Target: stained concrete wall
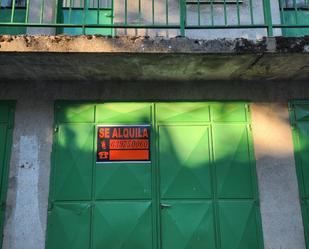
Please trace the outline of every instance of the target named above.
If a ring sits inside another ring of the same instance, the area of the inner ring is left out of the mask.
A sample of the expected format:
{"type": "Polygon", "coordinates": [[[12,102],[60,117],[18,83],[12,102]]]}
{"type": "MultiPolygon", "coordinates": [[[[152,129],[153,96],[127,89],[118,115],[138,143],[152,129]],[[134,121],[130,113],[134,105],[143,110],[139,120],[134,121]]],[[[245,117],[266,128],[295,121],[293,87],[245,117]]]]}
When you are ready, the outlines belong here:
{"type": "Polygon", "coordinates": [[[293,152],[292,141],[287,108],[287,100],[295,98],[309,98],[309,86],[304,82],[245,82],[241,81],[213,82],[157,82],[153,81],[143,82],[47,82],[39,81],[25,82],[20,81],[11,83],[0,82],[0,99],[13,99],[17,100],[15,124],[10,172],[4,235],[4,249],[44,249],[49,183],[50,161],[52,143],[53,121],[53,104],[56,99],[66,99],[75,100],[79,99],[114,100],[184,100],[188,99],[203,100],[235,100],[246,99],[253,102],[252,109],[254,143],[259,185],[261,210],[265,249],[305,249],[305,246],[293,152]]]}
{"type": "Polygon", "coordinates": [[[261,207],[263,230],[265,245],[265,249],[275,249],[280,248],[284,249],[305,248],[304,243],[302,220],[300,207],[297,180],[295,170],[295,164],[293,154],[293,148],[291,130],[289,122],[289,114],[286,102],[278,102],[274,103],[254,103],[252,106],[252,124],[254,140],[255,154],[257,165],[261,203],[261,207]],[[283,233],[287,236],[282,237],[283,233]]]}

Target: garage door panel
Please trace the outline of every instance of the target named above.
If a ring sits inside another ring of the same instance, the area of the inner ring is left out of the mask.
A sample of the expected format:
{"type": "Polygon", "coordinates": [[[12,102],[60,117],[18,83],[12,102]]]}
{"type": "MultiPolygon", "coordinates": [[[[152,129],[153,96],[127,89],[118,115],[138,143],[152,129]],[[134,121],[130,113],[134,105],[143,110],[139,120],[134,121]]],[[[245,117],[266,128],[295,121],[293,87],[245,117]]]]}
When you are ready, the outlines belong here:
{"type": "Polygon", "coordinates": [[[214,143],[215,166],[217,179],[217,186],[218,196],[221,198],[248,198],[253,197],[252,180],[252,171],[250,161],[249,146],[247,126],[245,125],[235,125],[226,124],[222,125],[214,125],[213,131],[214,143]]]}
{"type": "Polygon", "coordinates": [[[298,121],[309,121],[309,105],[307,104],[296,104],[295,107],[295,113],[294,111],[295,119],[298,121]]]}
{"type": "Polygon", "coordinates": [[[215,249],[215,235],[213,211],[213,206],[212,201],[195,200],[193,201],[184,200],[180,201],[164,201],[164,204],[171,206],[168,208],[161,209],[162,221],[162,249],[171,249],[175,248],[180,249],[215,249]]]}
{"type": "Polygon", "coordinates": [[[2,181],[3,169],[4,165],[3,165],[5,161],[6,149],[6,142],[5,142],[7,138],[7,125],[5,124],[0,124],[0,186],[2,186],[2,181]]]}
{"type": "Polygon", "coordinates": [[[94,122],[94,105],[90,104],[67,104],[63,103],[65,104],[57,104],[56,109],[56,118],[57,122],[62,123],[87,123],[94,122]]]}
{"type": "Polygon", "coordinates": [[[90,212],[91,208],[89,203],[58,203],[60,204],[54,204],[53,210],[48,213],[48,218],[49,222],[48,226],[47,243],[46,249],[58,249],[62,248],[69,249],[89,249],[90,243],[90,212]]]}
{"type": "Polygon", "coordinates": [[[152,206],[150,201],[104,201],[102,202],[97,202],[95,206],[93,225],[93,249],[99,249],[105,248],[112,249],[152,249],[152,206]]]}
{"type": "Polygon", "coordinates": [[[9,118],[9,106],[5,104],[6,105],[0,104],[0,123],[4,123],[8,122],[9,118]]]}
{"type": "Polygon", "coordinates": [[[162,123],[167,122],[209,122],[210,120],[210,115],[209,104],[207,103],[202,103],[196,102],[198,103],[191,102],[193,103],[162,103],[156,104],[157,110],[157,115],[156,115],[158,122],[162,123]]]}
{"type": "Polygon", "coordinates": [[[161,188],[161,198],[184,198],[211,197],[210,161],[209,157],[209,130],[207,126],[160,126],[159,131],[159,159],[161,188]]]}
{"type": "Polygon", "coordinates": [[[212,117],[215,122],[246,122],[247,118],[246,105],[242,103],[216,103],[211,106],[212,113],[212,117]]]}
{"type": "Polygon", "coordinates": [[[151,120],[151,111],[152,105],[149,103],[107,103],[103,104],[96,105],[96,116],[97,122],[109,123],[114,124],[122,123],[129,124],[133,123],[136,124],[149,124],[151,120]]]}
{"type": "Polygon", "coordinates": [[[56,200],[86,200],[90,199],[91,195],[92,170],[93,166],[93,150],[94,126],[90,124],[67,124],[59,126],[58,145],[56,149],[55,159],[54,186],[54,194],[53,198],[56,200]]]}
{"type": "Polygon", "coordinates": [[[298,122],[297,125],[297,129],[299,132],[299,153],[302,163],[301,168],[304,186],[304,193],[305,197],[309,198],[309,180],[306,179],[309,179],[309,123],[307,122],[298,122]]]}
{"type": "Polygon", "coordinates": [[[128,249],[262,249],[261,241],[259,208],[256,204],[255,174],[253,170],[248,110],[244,103],[204,103],[200,102],[164,103],[131,103],[98,103],[81,105],[73,103],[56,105],[56,123],[59,129],[55,134],[55,142],[51,188],[50,209],[48,216],[47,249],[61,248],[128,249]],[[151,125],[151,162],[106,161],[96,162],[97,127],[107,125],[144,125],[151,125]]]}
{"type": "Polygon", "coordinates": [[[251,249],[260,248],[259,244],[257,214],[257,210],[254,201],[248,200],[230,200],[228,201],[219,201],[219,213],[220,229],[221,247],[225,249],[251,249]]]}
{"type": "Polygon", "coordinates": [[[130,198],[135,199],[142,199],[151,198],[151,167],[152,167],[150,163],[132,163],[128,164],[124,163],[112,163],[110,164],[97,164],[96,169],[96,181],[95,179],[96,188],[95,195],[96,199],[126,199],[130,198]]]}

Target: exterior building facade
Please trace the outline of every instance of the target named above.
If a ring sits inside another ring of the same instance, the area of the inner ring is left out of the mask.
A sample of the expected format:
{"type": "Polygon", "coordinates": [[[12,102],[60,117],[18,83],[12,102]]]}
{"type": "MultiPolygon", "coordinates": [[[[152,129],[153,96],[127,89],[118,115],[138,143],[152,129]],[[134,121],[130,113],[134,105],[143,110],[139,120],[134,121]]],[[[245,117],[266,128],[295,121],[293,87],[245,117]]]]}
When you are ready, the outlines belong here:
{"type": "Polygon", "coordinates": [[[309,30],[308,1],[304,0],[246,0],[192,1],[116,0],[12,1],[0,0],[0,149],[0,218],[1,244],[4,249],[249,249],[309,249],[308,155],[309,145],[309,41],[307,35],[309,30]]]}

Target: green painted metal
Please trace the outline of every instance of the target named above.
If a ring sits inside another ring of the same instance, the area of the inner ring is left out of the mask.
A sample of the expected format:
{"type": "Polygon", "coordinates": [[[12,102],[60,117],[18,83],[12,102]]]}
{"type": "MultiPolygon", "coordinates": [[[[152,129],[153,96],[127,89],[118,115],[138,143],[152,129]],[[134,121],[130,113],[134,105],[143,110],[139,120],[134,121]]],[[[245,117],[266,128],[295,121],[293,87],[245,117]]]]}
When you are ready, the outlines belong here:
{"type": "Polygon", "coordinates": [[[1,232],[0,239],[0,248],[2,248],[3,231],[5,212],[6,200],[7,186],[8,182],[9,166],[10,154],[12,143],[12,138],[14,118],[14,113],[15,103],[12,101],[0,101],[0,234],[1,232]]]}
{"type": "Polygon", "coordinates": [[[292,101],[289,103],[290,117],[292,131],[294,147],[294,153],[296,165],[296,169],[298,180],[299,189],[300,197],[300,201],[302,212],[306,243],[308,249],[309,247],[309,187],[309,183],[308,179],[309,175],[309,169],[308,167],[309,159],[309,102],[308,101],[292,101]]]}
{"type": "Polygon", "coordinates": [[[128,124],[142,123],[151,124],[151,115],[152,105],[143,103],[118,103],[116,107],[114,103],[106,103],[102,104],[96,105],[96,114],[97,122],[107,123],[106,124],[112,123],[123,124],[121,123],[128,124]]]}
{"type": "Polygon", "coordinates": [[[213,205],[211,201],[197,199],[198,200],[166,200],[163,202],[172,207],[162,211],[161,221],[162,225],[162,249],[168,249],[177,248],[181,249],[185,248],[189,249],[216,249],[216,239],[214,225],[214,214],[213,205]]]}
{"type": "Polygon", "coordinates": [[[117,201],[106,201],[98,202],[95,206],[93,221],[93,248],[97,249],[106,248],[114,249],[123,248],[133,249],[135,248],[152,249],[152,208],[151,201],[141,201],[131,200],[129,201],[123,200],[117,201]]]}
{"type": "Polygon", "coordinates": [[[217,193],[220,198],[253,198],[252,174],[252,169],[248,149],[248,128],[246,124],[227,124],[217,124],[213,125],[214,147],[214,154],[217,178],[217,193]]]}
{"type": "Polygon", "coordinates": [[[259,240],[258,236],[259,232],[258,231],[259,225],[257,219],[257,212],[256,205],[254,200],[240,200],[234,199],[236,200],[219,200],[219,215],[221,244],[221,248],[228,249],[233,249],[237,248],[241,249],[256,248],[260,248],[259,240]]]}
{"type": "Polygon", "coordinates": [[[57,153],[55,156],[54,183],[54,196],[55,200],[91,200],[91,194],[92,173],[93,157],[93,150],[94,130],[92,124],[77,124],[60,124],[58,127],[58,133],[59,135],[58,140],[57,153]]]}
{"type": "MultiPolygon", "coordinates": [[[[309,11],[307,10],[301,10],[297,11],[293,10],[283,10],[285,14],[281,13],[282,23],[285,24],[290,25],[301,24],[308,25],[309,27],[309,11]]],[[[283,35],[289,37],[299,37],[309,35],[309,28],[297,28],[291,29],[283,28],[282,31],[283,35]]]]}
{"type": "Polygon", "coordinates": [[[267,32],[268,36],[273,36],[273,29],[272,20],[271,5],[269,0],[263,0],[264,16],[264,21],[267,26],[267,32]]]}
{"type": "Polygon", "coordinates": [[[179,198],[184,199],[211,198],[212,195],[210,169],[209,138],[209,127],[205,126],[194,126],[186,125],[168,126],[160,125],[158,133],[159,139],[159,154],[160,176],[160,191],[162,199],[170,199],[179,198]]]}
{"type": "Polygon", "coordinates": [[[48,218],[49,222],[48,231],[49,231],[48,235],[46,248],[49,249],[54,248],[83,249],[90,248],[90,229],[91,211],[91,207],[89,203],[79,202],[69,203],[61,202],[59,203],[55,203],[52,209],[53,211],[48,213],[48,218]]]}
{"type": "MultiPolygon", "coordinates": [[[[190,1],[178,0],[178,4],[169,0],[157,1],[153,0],[149,1],[148,6],[141,0],[139,0],[134,4],[127,0],[110,0],[110,5],[101,5],[105,0],[57,0],[53,10],[54,14],[53,20],[46,19],[47,11],[45,0],[41,0],[35,5],[30,4],[30,0],[25,0],[23,7],[15,6],[14,0],[12,6],[0,9],[0,34],[15,34],[26,33],[26,27],[55,27],[58,34],[60,33],[72,35],[85,34],[117,35],[117,29],[176,29],[181,36],[185,36],[187,30],[202,29],[263,29],[267,32],[268,36],[273,36],[273,28],[282,28],[285,35],[290,36],[298,36],[306,34],[309,28],[308,17],[308,10],[298,10],[296,7],[293,12],[281,11],[282,15],[282,23],[277,23],[272,14],[270,0],[258,0],[254,5],[252,0],[248,0],[248,3],[240,0],[212,0],[206,1],[196,0],[190,1]],[[35,8],[38,14],[29,18],[30,8],[35,8]]],[[[283,0],[278,0],[280,5],[283,0]]]]}
{"type": "Polygon", "coordinates": [[[289,1],[279,0],[279,4],[281,20],[282,24],[287,26],[292,25],[298,26],[299,25],[303,27],[293,28],[282,28],[282,33],[284,36],[291,37],[296,37],[305,36],[309,34],[309,4],[308,0],[295,0],[289,1]]]}
{"type": "MultiPolygon", "coordinates": [[[[17,8],[14,10],[11,8],[0,8],[0,22],[10,22],[11,20],[12,13],[14,13],[14,17],[13,21],[19,23],[19,22],[23,22],[25,21],[26,13],[26,9],[24,8],[17,8]]],[[[19,27],[0,26],[0,34],[7,34],[14,35],[25,34],[26,32],[26,27],[21,26],[19,27]]]]}
{"type": "MultiPolygon", "coordinates": [[[[85,21],[86,24],[96,24],[101,25],[108,24],[112,25],[112,17],[113,13],[112,9],[89,9],[86,16],[85,21]]],[[[91,35],[97,34],[104,35],[112,35],[114,29],[108,28],[85,28],[85,30],[82,28],[73,28],[63,27],[57,29],[57,33],[59,34],[78,35],[82,34],[91,35]]],[[[84,10],[80,8],[73,8],[71,9],[67,8],[63,8],[61,12],[60,23],[64,23],[77,24],[83,19],[84,10]]]]}
{"type": "Polygon", "coordinates": [[[185,36],[186,19],[186,0],[179,0],[179,4],[180,8],[179,7],[180,13],[180,34],[181,36],[185,36]]]}
{"type": "Polygon", "coordinates": [[[153,249],[237,249],[263,249],[263,245],[255,168],[253,153],[249,109],[246,103],[171,102],[157,103],[87,103],[57,102],[55,110],[55,128],[50,193],[46,249],[66,248],[153,249]],[[152,127],[151,144],[151,163],[95,163],[96,137],[95,133],[97,125],[116,125],[149,123],[152,127]]]}

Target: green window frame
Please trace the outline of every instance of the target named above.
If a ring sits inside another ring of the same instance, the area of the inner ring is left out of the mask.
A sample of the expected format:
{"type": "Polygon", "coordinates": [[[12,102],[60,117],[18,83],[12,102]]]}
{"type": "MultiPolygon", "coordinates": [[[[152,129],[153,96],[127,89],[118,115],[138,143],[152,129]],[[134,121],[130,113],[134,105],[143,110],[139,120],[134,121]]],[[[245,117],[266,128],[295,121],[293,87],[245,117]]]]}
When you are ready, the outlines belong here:
{"type": "Polygon", "coordinates": [[[0,101],[0,160],[0,234],[1,232],[0,241],[0,248],[2,248],[4,223],[5,213],[6,199],[8,182],[9,170],[10,157],[11,153],[12,141],[13,131],[14,117],[15,101],[0,101]]]}
{"type": "MultiPolygon", "coordinates": [[[[281,21],[283,25],[308,25],[309,23],[309,1],[307,0],[279,0],[280,13],[281,21]]],[[[282,31],[283,35],[287,37],[299,37],[309,35],[309,28],[283,28],[282,31]]]]}
{"type": "MultiPolygon", "coordinates": [[[[113,22],[114,0],[59,0],[58,5],[58,22],[66,24],[79,24],[83,23],[88,24],[107,24],[111,25],[113,22]]],[[[81,35],[79,34],[93,35],[95,34],[108,36],[109,35],[113,35],[113,28],[91,28],[61,27],[56,30],[56,34],[81,35]]]]}
{"type": "MultiPolygon", "coordinates": [[[[25,23],[26,19],[26,0],[0,0],[0,22],[7,22],[9,23],[12,19],[13,21],[14,22],[21,23],[25,23]]],[[[26,34],[26,32],[27,28],[25,27],[1,26],[3,27],[0,27],[0,34],[6,34],[13,35],[26,34]]]]}

